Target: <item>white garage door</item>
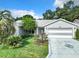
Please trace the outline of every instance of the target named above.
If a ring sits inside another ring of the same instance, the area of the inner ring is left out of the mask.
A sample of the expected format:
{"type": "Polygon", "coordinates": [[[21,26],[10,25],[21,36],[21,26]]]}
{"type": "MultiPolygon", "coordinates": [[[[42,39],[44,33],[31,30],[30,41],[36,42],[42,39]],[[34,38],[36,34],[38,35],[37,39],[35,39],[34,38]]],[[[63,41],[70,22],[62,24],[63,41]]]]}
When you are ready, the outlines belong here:
{"type": "Polygon", "coordinates": [[[71,28],[49,28],[45,31],[48,31],[46,33],[48,34],[48,38],[72,38],[73,36],[73,29],[71,28]]]}

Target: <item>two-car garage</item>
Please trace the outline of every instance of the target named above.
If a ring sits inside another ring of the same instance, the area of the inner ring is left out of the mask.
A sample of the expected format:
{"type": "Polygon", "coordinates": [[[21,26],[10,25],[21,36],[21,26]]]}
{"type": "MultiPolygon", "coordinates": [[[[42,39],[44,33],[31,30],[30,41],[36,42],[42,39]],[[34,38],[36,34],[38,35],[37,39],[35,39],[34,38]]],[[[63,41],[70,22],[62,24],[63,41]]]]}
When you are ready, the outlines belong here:
{"type": "Polygon", "coordinates": [[[69,22],[60,20],[61,21],[57,21],[53,23],[49,24],[46,26],[45,27],[45,33],[47,34],[48,38],[53,38],[51,39],[58,38],[65,38],[63,39],[68,38],[74,38],[75,28],[76,30],[76,25],[73,24],[69,22]]]}
{"type": "Polygon", "coordinates": [[[47,25],[46,27],[45,25],[45,33],[47,34],[49,47],[49,56],[47,56],[51,58],[54,57],[78,57],[79,55],[79,53],[76,53],[77,51],[76,45],[78,48],[79,43],[78,45],[79,41],[78,43],[77,41],[73,39],[75,34],[75,31],[77,27],[76,25],[72,23],[67,21],[60,20],[58,21],[57,21],[47,25]],[[73,48],[71,50],[71,46],[72,47],[74,47],[74,51],[73,48]],[[75,53],[75,51],[76,51],[76,52],[75,53]]]}
{"type": "MultiPolygon", "coordinates": [[[[75,40],[74,41],[75,33],[76,30],[79,26],[71,22],[67,21],[63,19],[57,19],[55,20],[42,20],[37,22],[38,26],[38,27],[42,27],[44,30],[41,32],[45,31],[44,32],[46,35],[48,39],[48,43],[49,51],[48,57],[52,58],[53,57],[79,57],[79,51],[78,53],[79,49],[79,42],[75,40]]],[[[37,33],[39,30],[41,29],[37,29],[37,33]]]]}
{"type": "Polygon", "coordinates": [[[73,38],[73,29],[71,28],[48,28],[47,30],[47,34],[49,38],[54,38],[52,39],[57,38],[73,38]]]}

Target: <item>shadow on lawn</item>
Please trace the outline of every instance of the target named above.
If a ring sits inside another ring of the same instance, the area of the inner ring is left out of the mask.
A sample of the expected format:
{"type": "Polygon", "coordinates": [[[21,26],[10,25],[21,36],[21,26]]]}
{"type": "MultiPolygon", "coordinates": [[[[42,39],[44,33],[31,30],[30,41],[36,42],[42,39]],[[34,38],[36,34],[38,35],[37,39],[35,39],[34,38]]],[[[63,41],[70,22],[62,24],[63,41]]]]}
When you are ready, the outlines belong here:
{"type": "Polygon", "coordinates": [[[27,45],[31,43],[27,41],[29,40],[25,40],[24,38],[22,46],[23,47],[27,45]]]}
{"type": "Polygon", "coordinates": [[[22,47],[27,46],[25,45],[31,44],[29,43],[31,42],[27,41],[33,37],[32,35],[27,35],[29,36],[22,36],[23,39],[22,43],[23,41],[22,47]]]}

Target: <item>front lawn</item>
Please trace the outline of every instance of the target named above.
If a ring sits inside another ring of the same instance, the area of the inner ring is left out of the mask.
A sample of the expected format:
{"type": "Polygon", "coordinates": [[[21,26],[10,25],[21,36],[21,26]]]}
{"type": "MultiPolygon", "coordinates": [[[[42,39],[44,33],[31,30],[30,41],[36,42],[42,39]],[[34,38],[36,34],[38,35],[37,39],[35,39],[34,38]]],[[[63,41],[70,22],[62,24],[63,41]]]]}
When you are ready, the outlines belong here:
{"type": "Polygon", "coordinates": [[[36,42],[35,37],[27,37],[29,38],[25,38],[25,42],[23,47],[17,48],[13,48],[15,49],[11,48],[7,49],[8,48],[4,49],[0,49],[0,55],[1,59],[3,57],[8,58],[12,57],[10,58],[43,58],[47,56],[48,52],[48,43],[46,42],[42,44],[38,45],[40,44],[36,44],[36,42]]]}

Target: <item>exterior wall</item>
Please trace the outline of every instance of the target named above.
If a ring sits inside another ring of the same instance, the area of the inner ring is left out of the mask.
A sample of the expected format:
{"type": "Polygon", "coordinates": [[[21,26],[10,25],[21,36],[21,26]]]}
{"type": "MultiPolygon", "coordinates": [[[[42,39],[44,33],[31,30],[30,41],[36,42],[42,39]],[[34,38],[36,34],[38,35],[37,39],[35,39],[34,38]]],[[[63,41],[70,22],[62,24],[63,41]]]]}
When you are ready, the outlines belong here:
{"type": "MultiPolygon", "coordinates": [[[[60,21],[58,21],[58,22],[50,24],[49,25],[45,27],[45,32],[47,35],[48,30],[46,29],[51,28],[51,29],[56,28],[72,28],[72,33],[73,31],[72,35],[73,39],[75,35],[75,31],[77,27],[73,25],[66,22],[60,21]]],[[[62,30],[61,29],[61,31],[62,31],[62,30]]]]}
{"type": "Polygon", "coordinates": [[[73,28],[73,38],[75,38],[75,34],[77,27],[73,28]]]}
{"type": "Polygon", "coordinates": [[[41,29],[40,27],[36,29],[36,34],[38,37],[38,39],[43,40],[48,40],[47,36],[44,31],[44,30],[43,26],[41,29]]]}
{"type": "Polygon", "coordinates": [[[36,32],[37,35],[39,35],[43,33],[44,33],[44,28],[40,27],[37,27],[36,32]]]}
{"type": "MultiPolygon", "coordinates": [[[[67,22],[61,21],[57,21],[59,22],[52,23],[44,27],[44,32],[47,36],[47,29],[50,28],[72,28],[72,33],[73,31],[72,36],[74,39],[75,37],[75,32],[78,27],[73,24],[67,22]]],[[[43,28],[39,27],[38,27],[36,31],[37,35],[41,35],[42,31],[40,30],[43,28]]]]}
{"type": "MultiPolygon", "coordinates": [[[[73,33],[72,36],[74,39],[75,37],[75,32],[78,27],[74,26],[75,25],[70,24],[60,21],[58,22],[53,24],[53,23],[47,26],[46,26],[44,30],[47,35],[47,31],[49,30],[46,29],[51,28],[72,28],[73,33]]],[[[52,54],[51,49],[51,44],[49,44],[48,48],[49,46],[49,55],[46,57],[48,57],[52,54]]],[[[49,39],[48,43],[50,43],[52,41],[49,39]]],[[[62,31],[62,30],[61,29],[61,31],[62,31]]]]}
{"type": "Polygon", "coordinates": [[[35,32],[37,36],[39,33],[38,31],[39,31],[38,27],[37,27],[35,32]]]}

